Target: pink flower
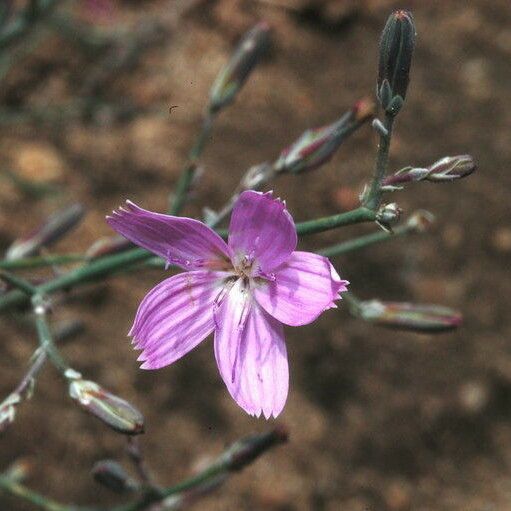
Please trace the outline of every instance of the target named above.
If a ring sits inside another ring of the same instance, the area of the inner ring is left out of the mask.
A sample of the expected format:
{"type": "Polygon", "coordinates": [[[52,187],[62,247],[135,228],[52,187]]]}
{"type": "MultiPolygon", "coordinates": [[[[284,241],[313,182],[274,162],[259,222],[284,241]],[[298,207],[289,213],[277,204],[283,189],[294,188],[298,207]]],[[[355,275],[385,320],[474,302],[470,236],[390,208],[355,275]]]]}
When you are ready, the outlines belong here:
{"type": "Polygon", "coordinates": [[[150,291],[140,305],[130,333],[136,349],[142,350],[140,357],[143,369],[157,369],[172,363],[190,351],[214,331],[215,356],[220,373],[232,397],[248,413],[255,416],[276,417],[284,407],[288,392],[288,364],[282,324],[297,326],[312,322],[324,311],[335,306],[334,302],[346,288],[347,282],[341,279],[327,258],[308,252],[296,251],[297,237],[295,225],[283,202],[272,198],[271,193],[244,191],[233,208],[227,244],[216,232],[197,220],[154,213],[143,209],[130,202],[106,219],[112,228],[136,244],[181,267],[186,271],[166,279],[150,291]]]}

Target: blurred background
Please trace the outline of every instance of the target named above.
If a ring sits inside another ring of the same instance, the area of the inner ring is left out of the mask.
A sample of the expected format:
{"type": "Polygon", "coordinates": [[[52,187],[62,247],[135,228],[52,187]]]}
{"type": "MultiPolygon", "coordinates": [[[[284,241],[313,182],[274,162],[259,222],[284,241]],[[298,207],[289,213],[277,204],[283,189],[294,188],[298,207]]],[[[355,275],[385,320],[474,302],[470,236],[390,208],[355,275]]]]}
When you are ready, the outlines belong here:
{"type": "MultiPolygon", "coordinates": [[[[87,206],[87,216],[75,233],[58,244],[54,252],[83,251],[100,236],[111,234],[103,216],[128,198],[149,209],[164,211],[201,121],[210,85],[244,32],[262,18],[272,25],[272,48],[232,105],[220,115],[201,161],[206,171],[184,213],[199,216],[204,205],[219,209],[249,166],[274,158],[306,129],[330,123],[375,88],[379,34],[390,11],[398,7],[413,9],[418,35],[406,105],[397,120],[391,151],[391,170],[408,165],[426,166],[445,155],[471,153],[480,165],[475,175],[453,184],[418,183],[392,196],[408,214],[420,207],[435,212],[435,226],[424,235],[401,239],[336,258],[334,263],[360,297],[444,304],[463,311],[465,322],[457,332],[434,336],[384,330],[351,317],[345,305],[328,312],[312,325],[286,331],[291,371],[289,403],[279,420],[290,428],[291,442],[267,455],[194,508],[211,510],[418,511],[502,511],[511,509],[511,324],[509,317],[511,230],[509,202],[511,142],[511,15],[508,0],[444,0],[396,2],[389,0],[99,0],[60,3],[50,17],[25,33],[0,56],[0,247],[4,249],[62,205],[77,200],[87,206]]],[[[147,431],[142,440],[147,459],[162,483],[178,481],[238,437],[267,428],[266,421],[247,417],[230,398],[219,376],[209,340],[177,364],[155,372],[140,371],[126,335],[140,299],[164,274],[150,270],[112,279],[76,292],[54,312],[54,319],[79,318],[87,324],[83,335],[62,349],[75,367],[137,405],[146,416],[147,431]]],[[[0,469],[21,456],[33,464],[29,485],[58,499],[83,504],[119,501],[93,483],[88,471],[96,460],[122,454],[123,439],[71,405],[53,367],[45,368],[32,401],[20,408],[16,422],[0,439],[0,469]]],[[[298,221],[353,208],[372,171],[377,139],[368,125],[348,140],[329,164],[308,174],[282,177],[273,187],[298,221]]],[[[18,381],[37,342],[33,329],[13,314],[3,314],[0,349],[0,391],[6,396],[18,381]]],[[[375,230],[371,225],[340,229],[306,238],[301,246],[310,249],[375,230]]],[[[1,510],[31,509],[0,495],[1,510]]]]}

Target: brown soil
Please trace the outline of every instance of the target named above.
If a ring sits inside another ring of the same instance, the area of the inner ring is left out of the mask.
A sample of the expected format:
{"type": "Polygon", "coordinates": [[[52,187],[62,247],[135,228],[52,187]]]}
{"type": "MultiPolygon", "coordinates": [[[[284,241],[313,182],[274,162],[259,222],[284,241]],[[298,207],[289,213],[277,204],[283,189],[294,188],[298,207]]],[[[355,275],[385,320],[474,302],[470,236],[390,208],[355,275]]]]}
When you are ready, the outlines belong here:
{"type": "MultiPolygon", "coordinates": [[[[400,240],[339,258],[336,265],[361,297],[442,303],[462,310],[466,320],[456,333],[431,336],[378,329],[350,317],[345,306],[327,313],[313,325],[287,331],[292,383],[288,404],[280,419],[290,428],[292,442],[266,456],[194,508],[211,510],[418,511],[503,511],[511,509],[511,324],[509,320],[511,225],[509,221],[511,93],[511,19],[508,0],[450,0],[423,2],[410,0],[419,33],[410,91],[396,127],[391,158],[395,170],[410,163],[425,165],[444,155],[471,152],[480,164],[476,175],[453,185],[418,184],[394,196],[406,213],[424,207],[436,214],[435,228],[424,236],[400,240]]],[[[209,85],[241,33],[256,20],[266,18],[274,28],[274,44],[268,57],[248,83],[235,104],[220,117],[202,162],[206,171],[187,214],[199,214],[201,205],[220,206],[247,167],[273,157],[306,128],[328,123],[374,88],[378,36],[390,9],[403,6],[393,1],[289,0],[289,10],[272,5],[273,1],[233,0],[202,1],[175,25],[167,1],[135,2],[119,2],[114,16],[129,23],[156,14],[172,29],[162,45],[147,51],[134,71],[117,76],[101,92],[106,100],[123,96],[143,106],[164,105],[165,111],[140,115],[125,122],[71,122],[64,125],[11,124],[0,128],[1,164],[32,178],[65,184],[68,198],[85,202],[90,212],[78,232],[58,246],[58,251],[86,249],[97,236],[110,234],[102,217],[127,197],[154,210],[163,210],[199,124],[209,85]],[[168,117],[169,105],[178,105],[168,117]]],[[[147,290],[163,277],[160,271],[148,271],[92,287],[55,311],[55,318],[80,317],[88,324],[86,333],[63,349],[76,368],[135,402],[147,417],[147,433],[142,442],[149,462],[162,483],[178,481],[234,439],[269,426],[265,421],[248,418],[227,395],[216,369],[210,340],[174,366],[155,372],[140,372],[126,335],[138,303],[147,290]]],[[[56,373],[49,366],[40,380],[32,402],[21,408],[15,424],[0,440],[0,463],[3,468],[18,457],[29,457],[34,467],[29,485],[58,499],[84,504],[115,502],[115,498],[92,482],[88,470],[97,459],[122,456],[123,440],[70,404],[56,373]]],[[[307,175],[282,179],[273,187],[299,221],[340,210],[370,177],[376,139],[367,127],[351,139],[328,166],[307,175]]],[[[57,39],[47,39],[9,75],[0,92],[4,104],[53,104],[75,97],[95,62],[57,39]]],[[[3,181],[0,190],[0,241],[4,247],[54,209],[60,199],[28,200],[3,181]]],[[[0,390],[6,395],[18,380],[36,341],[33,330],[13,315],[3,317],[0,390]]],[[[311,248],[374,229],[365,225],[306,239],[302,246],[311,248]]],[[[0,509],[25,510],[20,502],[0,496],[0,509]]]]}

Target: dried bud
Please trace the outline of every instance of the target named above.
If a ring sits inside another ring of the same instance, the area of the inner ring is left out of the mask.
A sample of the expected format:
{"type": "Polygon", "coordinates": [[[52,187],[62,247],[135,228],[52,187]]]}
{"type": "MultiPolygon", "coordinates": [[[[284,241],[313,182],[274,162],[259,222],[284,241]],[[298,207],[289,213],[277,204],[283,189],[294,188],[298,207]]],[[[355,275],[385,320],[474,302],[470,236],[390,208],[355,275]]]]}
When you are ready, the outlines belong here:
{"type": "Polygon", "coordinates": [[[70,378],[69,390],[69,394],[84,410],[93,415],[118,432],[131,435],[139,434],[144,432],[144,419],[141,413],[132,405],[123,399],[107,391],[93,381],[84,380],[80,378],[74,379],[70,378]]]}
{"type": "Polygon", "coordinates": [[[416,31],[412,15],[409,11],[399,10],[392,13],[389,17],[383,31],[380,43],[379,64],[377,87],[377,97],[383,109],[393,116],[398,113],[404,101],[409,81],[409,75],[414,47],[416,31]]]}
{"type": "Polygon", "coordinates": [[[244,36],[227,64],[218,75],[214,83],[210,92],[210,99],[209,108],[211,113],[216,113],[232,102],[237,94],[240,90],[251,72],[269,45],[269,40],[270,26],[265,22],[261,22],[256,25],[244,36]]]}
{"type": "Polygon", "coordinates": [[[425,305],[408,303],[392,302],[382,302],[378,300],[373,300],[360,303],[360,316],[364,319],[371,322],[394,329],[409,330],[428,333],[438,333],[453,330],[462,324],[462,317],[460,313],[449,308],[436,305],[425,305]]]}
{"type": "Polygon", "coordinates": [[[358,101],[353,108],[332,124],[319,128],[305,131],[292,145],[282,151],[275,165],[275,171],[280,172],[298,173],[314,169],[328,162],[347,137],[364,122],[373,117],[375,107],[367,99],[358,101]]]}
{"type": "Polygon", "coordinates": [[[14,482],[20,483],[27,479],[32,471],[33,465],[30,459],[26,458],[17,458],[2,474],[3,476],[14,482]]]}
{"type": "Polygon", "coordinates": [[[14,422],[16,414],[16,406],[20,403],[22,398],[19,393],[16,392],[9,395],[0,405],[0,433],[2,433],[14,422]]]}
{"type": "Polygon", "coordinates": [[[237,471],[242,469],[271,448],[277,445],[287,442],[289,436],[287,431],[283,426],[278,426],[274,429],[265,433],[249,436],[234,443],[226,453],[221,457],[228,460],[228,470],[233,471],[237,471]]]}
{"type": "Polygon", "coordinates": [[[133,244],[125,238],[121,236],[110,236],[108,237],[103,237],[95,241],[86,251],[86,258],[91,260],[108,255],[112,255],[126,250],[134,246],[133,244]]]}
{"type": "Polygon", "coordinates": [[[473,157],[469,155],[459,155],[455,156],[448,156],[439,160],[427,168],[413,167],[409,166],[402,169],[385,179],[383,183],[383,188],[389,191],[403,188],[400,185],[412,182],[424,181],[437,182],[449,182],[466,177],[474,172],[477,168],[473,157]]]}
{"type": "Polygon", "coordinates": [[[427,176],[423,179],[434,182],[438,182],[451,181],[463,178],[473,173],[476,169],[476,164],[472,156],[468,155],[459,155],[455,156],[448,156],[441,159],[436,162],[429,167],[427,176]]]}
{"type": "Polygon", "coordinates": [[[85,211],[82,205],[78,204],[74,204],[51,215],[48,219],[26,238],[15,241],[9,248],[6,254],[6,259],[13,260],[36,254],[42,247],[48,246],[62,238],[78,225],[84,215],[85,211]]]}
{"type": "Polygon", "coordinates": [[[422,233],[428,230],[431,226],[435,219],[434,215],[430,212],[425,210],[418,210],[411,215],[406,222],[408,226],[418,233],[422,233]]]}
{"type": "Polygon", "coordinates": [[[137,490],[139,485],[134,481],[120,464],[114,460],[102,460],[94,464],[91,472],[95,481],[109,489],[117,493],[123,493],[137,490]]]}
{"type": "Polygon", "coordinates": [[[382,205],[376,214],[376,223],[386,231],[390,232],[392,231],[392,227],[399,219],[401,215],[402,211],[396,203],[392,203],[388,204],[382,205]]]}

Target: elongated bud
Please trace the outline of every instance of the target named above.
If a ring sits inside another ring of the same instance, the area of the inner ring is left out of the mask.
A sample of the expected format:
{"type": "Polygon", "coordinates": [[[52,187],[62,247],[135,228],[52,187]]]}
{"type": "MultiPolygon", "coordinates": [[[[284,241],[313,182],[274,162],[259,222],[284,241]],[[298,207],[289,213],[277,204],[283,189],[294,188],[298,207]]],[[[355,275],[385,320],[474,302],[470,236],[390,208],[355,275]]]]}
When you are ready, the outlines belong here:
{"type": "Polygon", "coordinates": [[[76,203],[53,214],[42,224],[26,238],[15,241],[9,248],[6,254],[6,259],[11,260],[17,259],[36,254],[42,247],[48,246],[62,238],[80,223],[85,213],[84,207],[80,204],[76,203]]]}
{"type": "Polygon", "coordinates": [[[473,157],[469,155],[459,155],[455,156],[447,156],[435,162],[427,168],[413,167],[408,166],[389,176],[384,180],[383,185],[384,189],[390,191],[401,188],[401,185],[412,182],[427,181],[440,183],[449,182],[466,177],[473,173],[477,167],[473,157]]]}
{"type": "Polygon", "coordinates": [[[269,45],[269,40],[270,26],[265,22],[261,22],[256,25],[243,37],[226,66],[221,71],[217,77],[210,91],[210,98],[209,109],[211,113],[216,113],[232,102],[237,94],[240,90],[251,72],[269,45]]]}
{"type": "Polygon", "coordinates": [[[144,419],[140,411],[128,402],[121,398],[107,391],[95,382],[78,378],[74,379],[70,377],[69,390],[69,395],[79,404],[82,409],[95,416],[113,429],[123,434],[136,435],[144,432],[144,419]]]}
{"type": "Polygon", "coordinates": [[[360,305],[360,316],[364,319],[371,322],[394,329],[407,330],[429,333],[439,333],[452,330],[460,326],[462,322],[462,317],[460,313],[449,308],[437,305],[394,302],[383,302],[378,300],[364,301],[360,305]]]}
{"type": "Polygon", "coordinates": [[[108,255],[112,255],[126,250],[134,246],[132,242],[121,236],[111,236],[107,237],[103,237],[95,241],[86,251],[86,258],[91,260],[108,255]]]}
{"type": "Polygon", "coordinates": [[[320,128],[305,131],[292,145],[282,151],[275,165],[275,171],[282,172],[298,173],[314,169],[329,161],[344,141],[350,135],[362,124],[374,116],[374,103],[369,100],[365,99],[356,103],[354,107],[333,123],[320,128]]]}
{"type": "Polygon", "coordinates": [[[228,461],[228,470],[232,471],[236,471],[240,470],[252,462],[264,453],[273,447],[283,443],[287,442],[289,435],[286,429],[282,426],[278,426],[274,429],[267,432],[246,437],[234,443],[221,458],[228,461]]]}
{"type": "Polygon", "coordinates": [[[405,10],[399,10],[392,13],[389,17],[382,33],[380,44],[377,89],[377,97],[383,109],[391,115],[397,114],[401,108],[405,99],[409,80],[409,75],[414,48],[416,32],[412,14],[405,10]]]}
{"type": "Polygon", "coordinates": [[[117,493],[131,492],[138,489],[139,485],[129,475],[121,464],[114,460],[101,460],[94,464],[91,472],[95,481],[109,489],[117,493]]]}

